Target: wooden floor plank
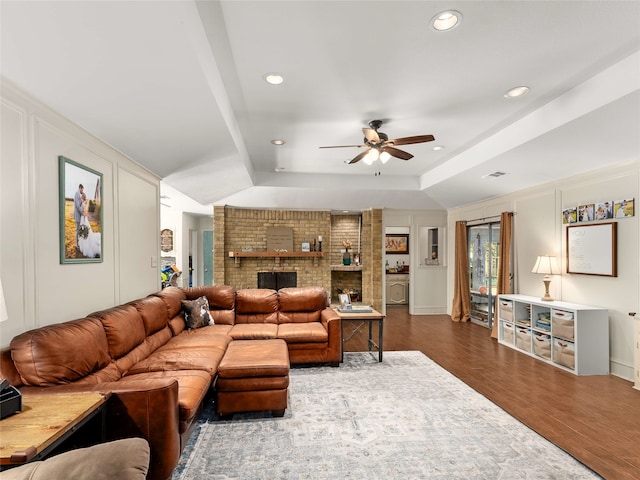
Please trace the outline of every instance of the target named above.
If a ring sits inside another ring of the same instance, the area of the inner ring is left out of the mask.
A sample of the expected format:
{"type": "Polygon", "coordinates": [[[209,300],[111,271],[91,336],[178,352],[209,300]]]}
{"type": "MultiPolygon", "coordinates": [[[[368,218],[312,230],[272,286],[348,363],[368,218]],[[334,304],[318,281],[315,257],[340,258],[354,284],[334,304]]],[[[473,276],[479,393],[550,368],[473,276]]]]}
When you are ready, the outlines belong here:
{"type": "MultiPolygon", "coordinates": [[[[615,480],[640,479],[640,392],[632,388],[632,383],[612,375],[596,376],[576,376],[497,343],[491,339],[486,328],[470,323],[454,323],[448,315],[409,315],[407,306],[387,306],[387,316],[384,323],[384,351],[419,350],[523,423],[569,453],[605,478],[615,480]]],[[[366,351],[366,336],[357,335],[345,343],[345,351],[366,351]]],[[[374,326],[374,335],[377,339],[377,330],[374,326]]]]}

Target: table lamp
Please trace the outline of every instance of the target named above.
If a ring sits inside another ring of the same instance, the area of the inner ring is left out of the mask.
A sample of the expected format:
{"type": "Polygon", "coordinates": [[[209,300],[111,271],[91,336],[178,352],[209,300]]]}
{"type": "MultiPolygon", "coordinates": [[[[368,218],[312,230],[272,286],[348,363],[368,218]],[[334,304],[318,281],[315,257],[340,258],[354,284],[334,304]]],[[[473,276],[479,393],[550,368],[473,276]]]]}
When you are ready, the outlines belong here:
{"type": "Polygon", "coordinates": [[[544,274],[543,280],[545,287],[545,295],[540,299],[544,301],[552,301],[555,299],[549,295],[549,288],[551,279],[548,275],[560,274],[560,270],[555,256],[543,255],[537,257],[536,262],[531,273],[544,274]]]}

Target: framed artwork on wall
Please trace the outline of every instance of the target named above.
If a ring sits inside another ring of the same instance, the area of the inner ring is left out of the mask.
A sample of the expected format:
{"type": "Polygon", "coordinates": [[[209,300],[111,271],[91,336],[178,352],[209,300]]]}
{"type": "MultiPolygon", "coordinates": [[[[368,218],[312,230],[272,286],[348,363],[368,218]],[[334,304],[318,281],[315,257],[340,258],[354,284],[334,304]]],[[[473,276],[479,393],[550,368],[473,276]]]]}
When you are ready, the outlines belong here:
{"type": "Polygon", "coordinates": [[[59,212],[60,264],[79,263],[93,263],[102,262],[103,254],[101,238],[103,231],[102,174],[81,164],[63,156],[59,156],[59,212]]]}
{"type": "Polygon", "coordinates": [[[566,227],[567,273],[607,276],[617,277],[617,223],[613,222],[584,225],[574,225],[566,227]]]}
{"type": "Polygon", "coordinates": [[[386,254],[409,254],[409,234],[385,234],[385,250],[386,254]]]}
{"type": "Polygon", "coordinates": [[[619,218],[632,217],[634,216],[634,198],[629,198],[631,199],[618,200],[614,202],[614,210],[615,218],[619,218]]]}

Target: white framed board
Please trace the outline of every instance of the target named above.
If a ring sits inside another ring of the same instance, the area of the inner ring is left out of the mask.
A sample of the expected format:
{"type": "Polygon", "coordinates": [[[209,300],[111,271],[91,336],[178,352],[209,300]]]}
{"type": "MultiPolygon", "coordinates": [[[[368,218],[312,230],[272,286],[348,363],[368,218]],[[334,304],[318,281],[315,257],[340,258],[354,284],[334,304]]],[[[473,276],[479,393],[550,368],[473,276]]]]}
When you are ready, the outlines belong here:
{"type": "Polygon", "coordinates": [[[595,224],[567,226],[566,231],[567,267],[567,273],[585,274],[617,277],[617,222],[595,224]]]}

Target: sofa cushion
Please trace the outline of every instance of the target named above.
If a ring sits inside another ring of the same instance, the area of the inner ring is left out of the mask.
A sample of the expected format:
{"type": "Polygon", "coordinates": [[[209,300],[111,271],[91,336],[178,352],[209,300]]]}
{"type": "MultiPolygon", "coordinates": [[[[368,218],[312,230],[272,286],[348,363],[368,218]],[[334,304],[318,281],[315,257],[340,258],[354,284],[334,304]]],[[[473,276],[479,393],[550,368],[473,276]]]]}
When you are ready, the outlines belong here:
{"type": "Polygon", "coordinates": [[[183,300],[182,305],[185,317],[185,322],[187,329],[197,329],[214,323],[209,313],[209,304],[206,296],[202,296],[193,300],[183,300]]]}
{"type": "Polygon", "coordinates": [[[250,340],[273,339],[277,338],[278,326],[274,324],[254,323],[241,323],[233,326],[228,334],[235,340],[250,340]]]}
{"type": "Polygon", "coordinates": [[[259,323],[264,323],[277,324],[278,320],[278,312],[279,308],[278,295],[277,291],[269,289],[242,289],[237,292],[236,297],[236,324],[259,323]]]}
{"type": "Polygon", "coordinates": [[[173,335],[176,336],[185,331],[186,325],[184,317],[184,314],[178,315],[170,319],[169,323],[169,327],[173,335]]]}
{"type": "Polygon", "coordinates": [[[169,318],[167,305],[162,299],[154,295],[150,295],[150,296],[130,302],[138,311],[142,319],[145,330],[146,336],[152,335],[167,326],[169,318]]]}
{"type": "Polygon", "coordinates": [[[143,342],[115,361],[121,375],[125,375],[133,366],[145,359],[153,352],[163,345],[167,343],[173,336],[170,329],[167,325],[165,328],[145,338],[143,342]]]}
{"type": "Polygon", "coordinates": [[[181,301],[187,299],[187,298],[184,292],[181,288],[171,286],[165,288],[158,292],[153,295],[158,297],[164,301],[167,306],[168,312],[168,316],[170,319],[176,316],[181,313],[182,307],[181,301]]]}
{"type": "Polygon", "coordinates": [[[188,350],[196,348],[207,348],[219,350],[223,355],[232,339],[229,335],[216,333],[214,331],[208,332],[212,327],[203,327],[202,329],[186,331],[179,336],[171,338],[159,351],[174,350],[188,350]],[[197,334],[201,332],[205,333],[202,336],[197,334]]]}
{"type": "Polygon", "coordinates": [[[83,377],[72,383],[80,385],[84,384],[88,385],[93,384],[101,384],[107,382],[113,382],[117,381],[122,377],[122,373],[116,364],[117,363],[112,361],[109,365],[86,376],[83,377]]]}
{"type": "Polygon", "coordinates": [[[225,335],[211,335],[207,337],[206,342],[196,336],[188,336],[183,333],[176,337],[171,338],[167,343],[133,366],[127,371],[127,375],[133,375],[146,372],[161,371],[200,370],[205,371],[213,378],[217,372],[218,366],[232,337],[225,335]]]}
{"type": "Polygon", "coordinates": [[[114,359],[121,357],[143,342],[146,336],[144,324],[141,316],[138,310],[131,304],[127,304],[92,313],[88,318],[97,318],[102,322],[107,338],[110,356],[114,359]]]}
{"type": "Polygon", "coordinates": [[[320,321],[320,312],[328,307],[328,298],[326,290],[322,287],[297,287],[293,288],[283,288],[278,291],[279,304],[280,306],[279,323],[299,323],[316,322],[320,321]]]}
{"type": "Polygon", "coordinates": [[[222,344],[221,339],[223,339],[225,348],[228,343],[232,339],[229,335],[232,326],[228,325],[210,325],[194,330],[184,330],[181,334],[170,339],[169,344],[170,345],[203,346],[209,346],[222,344]]]}
{"type": "Polygon", "coordinates": [[[235,321],[235,308],[236,292],[233,287],[225,285],[214,285],[212,286],[189,287],[182,289],[188,299],[191,300],[201,296],[206,296],[209,303],[210,314],[216,324],[234,325],[235,321]]]}
{"type": "Polygon", "coordinates": [[[46,326],[20,334],[11,341],[10,345],[13,362],[24,384],[34,386],[46,386],[70,383],[100,370],[108,365],[110,361],[106,336],[101,322],[96,319],[80,319],[46,326]]]}
{"type": "Polygon", "coordinates": [[[288,343],[299,343],[303,342],[316,343],[328,343],[328,332],[320,322],[310,322],[308,323],[296,323],[280,324],[278,327],[278,331],[277,338],[283,339],[288,343]]]}

